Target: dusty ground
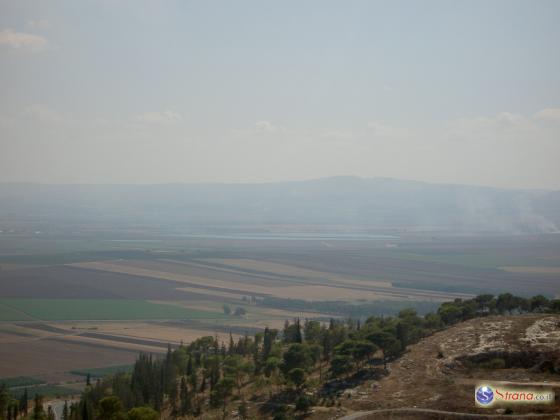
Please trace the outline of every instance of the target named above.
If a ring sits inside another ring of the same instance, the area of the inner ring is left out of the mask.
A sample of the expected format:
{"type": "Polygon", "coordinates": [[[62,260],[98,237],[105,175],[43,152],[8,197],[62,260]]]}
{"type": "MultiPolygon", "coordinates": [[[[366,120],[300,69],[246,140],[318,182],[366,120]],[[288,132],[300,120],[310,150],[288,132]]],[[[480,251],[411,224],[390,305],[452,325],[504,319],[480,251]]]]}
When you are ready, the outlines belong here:
{"type": "MultiPolygon", "coordinates": [[[[443,410],[455,412],[487,414],[496,414],[495,410],[485,409],[477,409],[474,404],[474,386],[481,381],[497,381],[532,384],[541,384],[545,383],[554,388],[557,396],[555,406],[534,406],[534,412],[560,412],[560,376],[549,373],[539,372],[521,368],[503,369],[469,369],[456,361],[463,356],[492,351],[507,351],[512,352],[522,350],[547,351],[560,349],[560,316],[527,315],[511,317],[493,317],[471,320],[433,335],[410,347],[409,351],[397,361],[390,365],[390,374],[377,381],[368,381],[356,388],[347,391],[340,400],[341,407],[338,413],[333,409],[326,415],[318,411],[316,418],[340,417],[357,411],[396,408],[417,408],[443,410]],[[438,352],[442,353],[444,357],[438,358],[438,352]]],[[[395,413],[391,416],[379,414],[371,415],[363,418],[443,418],[425,412],[416,415],[395,413]]],[[[530,408],[514,406],[515,413],[528,413],[530,408]]]]}

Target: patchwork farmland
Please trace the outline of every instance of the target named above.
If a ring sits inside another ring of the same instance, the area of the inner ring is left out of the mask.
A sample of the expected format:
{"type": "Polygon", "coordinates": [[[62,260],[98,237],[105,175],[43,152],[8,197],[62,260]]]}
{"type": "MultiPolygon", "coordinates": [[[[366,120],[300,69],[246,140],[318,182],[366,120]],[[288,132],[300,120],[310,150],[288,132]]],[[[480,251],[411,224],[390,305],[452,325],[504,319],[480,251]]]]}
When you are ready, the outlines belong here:
{"type": "Polygon", "coordinates": [[[557,293],[559,257],[538,241],[531,247],[495,239],[478,242],[473,239],[429,240],[414,237],[389,240],[381,243],[374,241],[293,241],[201,239],[163,239],[156,242],[111,243],[99,241],[90,246],[98,249],[71,253],[67,244],[60,254],[45,254],[40,251],[43,244],[36,243],[37,253],[10,255],[7,243],[0,244],[6,252],[0,259],[0,378],[27,377],[48,385],[79,390],[85,378],[74,373],[90,369],[108,369],[133,363],[139,352],[163,354],[169,345],[177,346],[205,335],[215,336],[222,341],[269,327],[282,328],[284,321],[296,317],[325,320],[331,317],[346,316],[346,312],[360,307],[389,313],[404,307],[431,308],[443,301],[469,297],[481,291],[506,290],[519,293],[529,280],[533,290],[550,296],[557,293]],[[225,308],[243,308],[242,315],[226,314],[225,308]]]}

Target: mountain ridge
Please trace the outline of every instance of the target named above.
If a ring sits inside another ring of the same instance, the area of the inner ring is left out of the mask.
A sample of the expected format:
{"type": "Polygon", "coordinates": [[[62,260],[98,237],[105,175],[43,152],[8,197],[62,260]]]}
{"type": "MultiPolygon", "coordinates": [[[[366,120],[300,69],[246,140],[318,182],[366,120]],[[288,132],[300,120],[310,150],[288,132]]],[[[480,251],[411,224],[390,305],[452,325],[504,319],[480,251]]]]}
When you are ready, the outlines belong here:
{"type": "Polygon", "coordinates": [[[256,184],[18,184],[0,184],[0,220],[49,220],[67,217],[69,221],[81,219],[86,222],[98,219],[114,223],[127,222],[158,223],[181,229],[212,225],[320,225],[369,226],[380,228],[440,230],[464,232],[556,233],[560,229],[560,191],[512,189],[449,184],[437,184],[388,178],[360,178],[349,175],[300,181],[256,184]]]}

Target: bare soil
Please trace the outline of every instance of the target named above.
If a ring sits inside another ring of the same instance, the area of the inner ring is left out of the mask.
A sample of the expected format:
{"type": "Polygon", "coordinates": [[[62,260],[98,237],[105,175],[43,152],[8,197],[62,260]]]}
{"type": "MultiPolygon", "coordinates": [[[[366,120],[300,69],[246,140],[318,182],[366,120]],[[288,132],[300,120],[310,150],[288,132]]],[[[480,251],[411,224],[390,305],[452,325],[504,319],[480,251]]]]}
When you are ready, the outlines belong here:
{"type": "Polygon", "coordinates": [[[200,296],[176,290],[182,283],[170,281],[163,282],[157,279],[115,272],[85,269],[74,266],[53,266],[47,267],[0,271],[0,297],[5,298],[36,298],[47,299],[51,298],[124,299],[157,299],[161,300],[196,299],[200,296]]]}
{"type": "Polygon", "coordinates": [[[85,343],[75,343],[48,338],[29,342],[5,343],[0,346],[0,377],[31,376],[50,374],[63,373],[73,369],[90,368],[133,363],[137,356],[138,352],[134,350],[92,346],[85,343]]]}

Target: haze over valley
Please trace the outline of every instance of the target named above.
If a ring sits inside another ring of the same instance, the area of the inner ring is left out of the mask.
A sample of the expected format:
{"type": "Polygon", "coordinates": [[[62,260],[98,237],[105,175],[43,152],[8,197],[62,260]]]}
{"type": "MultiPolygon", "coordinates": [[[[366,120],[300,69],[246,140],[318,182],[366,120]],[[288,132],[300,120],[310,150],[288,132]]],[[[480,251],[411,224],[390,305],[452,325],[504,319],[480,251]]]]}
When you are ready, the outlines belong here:
{"type": "Polygon", "coordinates": [[[532,233],[557,233],[560,225],[560,191],[507,189],[446,184],[438,184],[382,178],[364,178],[342,176],[305,181],[252,184],[181,184],[145,185],[94,185],[0,184],[2,228],[4,232],[14,227],[42,233],[97,228],[105,223],[116,232],[123,228],[143,224],[162,233],[182,234],[212,230],[266,230],[269,225],[282,226],[281,231],[294,233],[317,230],[333,233],[379,231],[395,232],[412,231],[439,231],[458,234],[493,233],[511,234],[532,233]]]}
{"type": "Polygon", "coordinates": [[[0,0],[0,420],[122,420],[377,419],[560,418],[560,24],[559,0],[388,1],[384,0],[231,1],[151,0],[0,0]]]}

